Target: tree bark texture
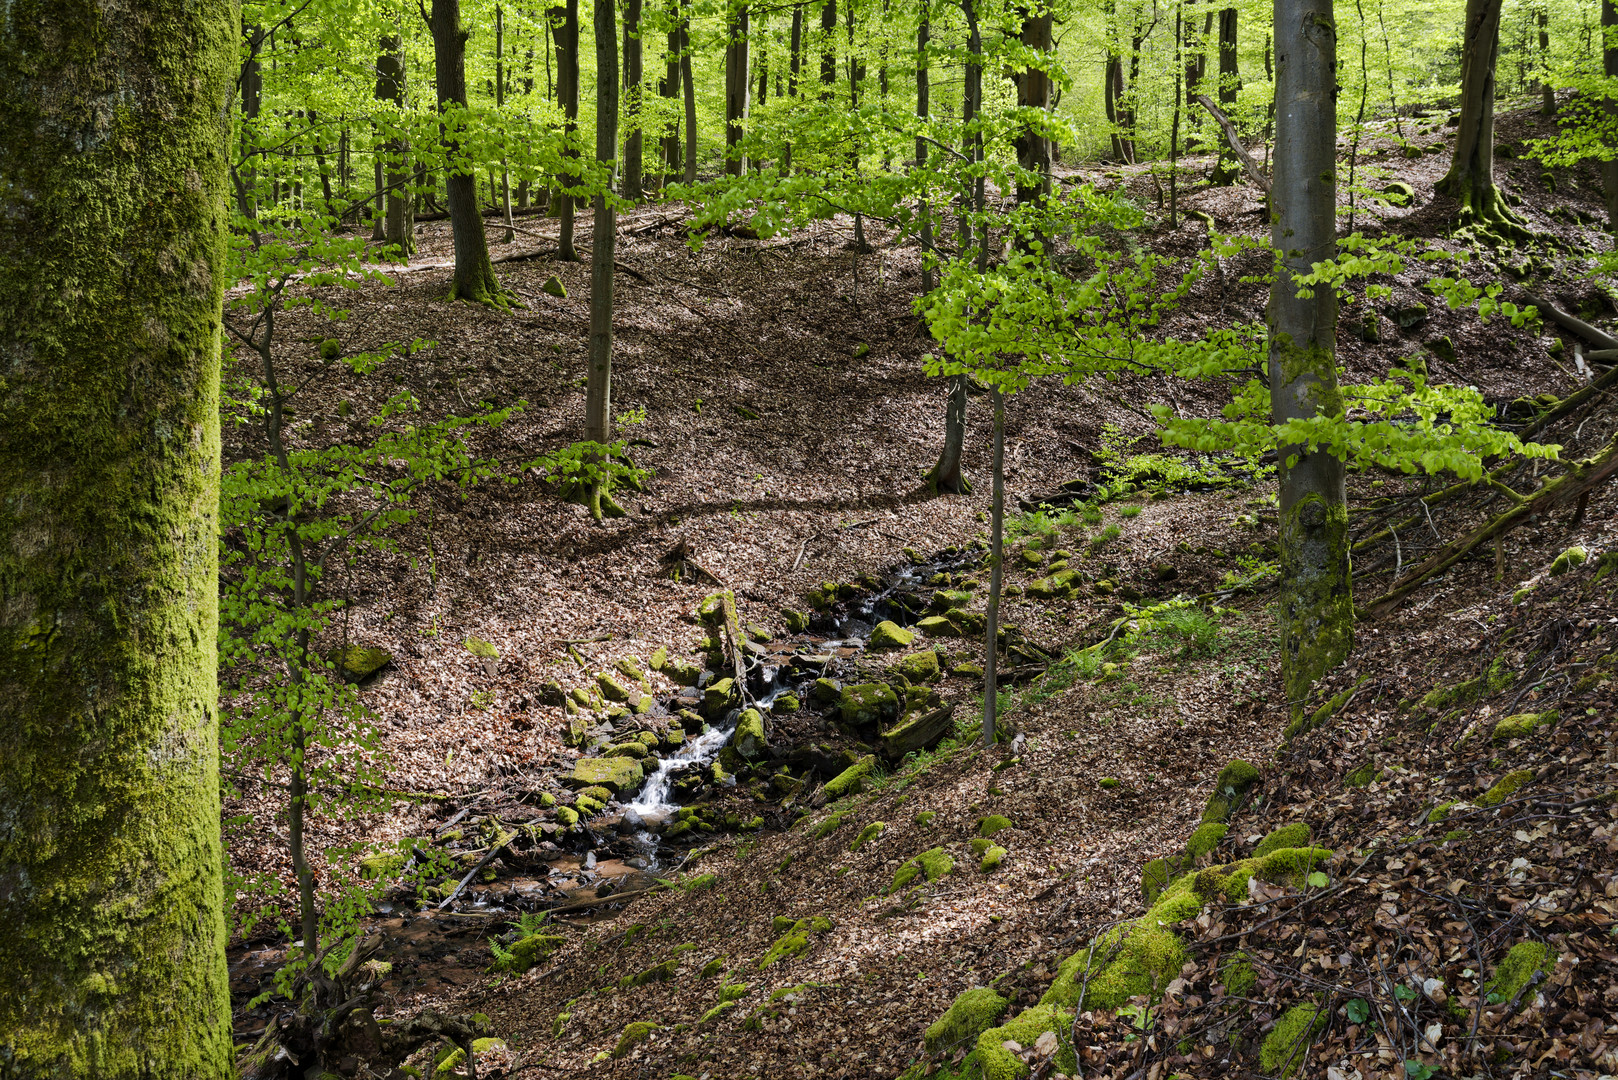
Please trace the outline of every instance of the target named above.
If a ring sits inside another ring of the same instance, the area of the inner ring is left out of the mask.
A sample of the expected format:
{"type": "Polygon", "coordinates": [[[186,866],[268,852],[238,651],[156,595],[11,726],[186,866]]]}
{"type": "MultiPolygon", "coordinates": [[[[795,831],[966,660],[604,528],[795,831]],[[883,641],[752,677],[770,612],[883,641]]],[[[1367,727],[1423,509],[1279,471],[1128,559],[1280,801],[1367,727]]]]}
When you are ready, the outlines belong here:
{"type": "MultiPolygon", "coordinates": [[[[1269,372],[1273,422],[1342,412],[1334,349],[1338,304],[1332,288],[1315,288],[1310,297],[1299,297],[1294,275],[1308,275],[1313,264],[1336,255],[1335,191],[1336,37],[1332,0],[1274,0],[1276,149],[1271,195],[1273,245],[1280,262],[1269,301],[1269,372]]],[[[1279,447],[1280,632],[1284,686],[1293,709],[1300,710],[1312,684],[1344,659],[1352,647],[1353,619],[1344,465],[1331,454],[1298,446],[1279,447]]]]}
{"type": "Polygon", "coordinates": [[[448,115],[442,134],[446,155],[446,198],[451,223],[455,263],[450,298],[479,303],[501,303],[503,294],[492,267],[476,189],[476,178],[456,127],[462,122],[467,99],[465,71],[465,46],[469,35],[460,24],[459,0],[432,0],[431,18],[439,109],[448,115]]]}
{"type": "MultiPolygon", "coordinates": [[[[1238,9],[1229,6],[1218,12],[1218,40],[1219,78],[1217,90],[1217,99],[1227,112],[1236,102],[1240,86],[1238,40],[1238,9]]],[[[1227,185],[1235,182],[1241,171],[1231,147],[1223,146],[1211,180],[1216,185],[1227,185]]]]}
{"type": "Polygon", "coordinates": [[[725,69],[726,91],[726,128],[725,132],[726,150],[725,170],[727,174],[740,177],[746,170],[746,163],[741,151],[749,110],[750,88],[749,53],[749,12],[745,4],[738,4],[730,10],[726,28],[725,69]]]}
{"type": "Polygon", "coordinates": [[[1527,238],[1519,219],[1504,205],[1493,180],[1493,128],[1500,18],[1503,0],[1467,0],[1463,33],[1461,108],[1454,154],[1448,173],[1435,185],[1435,189],[1454,198],[1460,205],[1458,217],[1461,226],[1477,226],[1509,236],[1527,238]]]}
{"type": "Polygon", "coordinates": [[[137,0],[115,7],[14,0],[0,17],[0,431],[0,1072],[17,1077],[227,1078],[233,1070],[223,911],[217,728],[219,357],[231,96],[239,65],[239,11],[229,0],[137,0]]]}
{"type": "MultiPolygon", "coordinates": [[[[611,381],[612,377],[616,210],[605,192],[598,192],[593,199],[593,233],[591,243],[591,281],[585,440],[603,444],[611,441],[611,381]]],[[[594,26],[597,84],[595,153],[599,164],[609,166],[616,152],[619,115],[616,16],[613,0],[594,0],[594,26]]],[[[620,513],[599,479],[591,485],[588,505],[594,519],[600,520],[604,511],[620,513]]]]}
{"type": "Polygon", "coordinates": [[[625,135],[620,193],[625,200],[637,203],[644,197],[643,176],[643,117],[642,86],[644,78],[641,32],[641,16],[642,0],[624,0],[623,39],[623,66],[624,108],[628,113],[629,125],[625,135]]]}
{"type": "MultiPolygon", "coordinates": [[[[559,104],[564,113],[566,135],[570,145],[576,135],[579,104],[579,43],[578,0],[566,0],[550,9],[551,22],[557,60],[557,89],[559,104]]],[[[565,191],[559,191],[555,202],[559,219],[559,260],[564,261],[579,261],[574,244],[575,202],[573,196],[565,191]]],[[[577,176],[565,175],[558,179],[563,187],[575,186],[580,182],[577,176]]],[[[570,148],[564,153],[571,158],[576,152],[570,148]]]]}
{"type": "Polygon", "coordinates": [[[680,27],[681,48],[680,57],[680,67],[683,89],[685,125],[684,164],[684,183],[691,184],[697,180],[697,118],[691,46],[689,14],[682,12],[680,27]]]}
{"type": "MultiPolygon", "coordinates": [[[[660,83],[661,96],[669,101],[680,96],[680,54],[681,46],[679,9],[677,4],[671,4],[669,11],[671,27],[667,36],[667,47],[664,76],[660,83]]],[[[662,138],[663,182],[679,172],[680,152],[680,139],[679,126],[677,122],[662,138]]]]}
{"type": "MultiPolygon", "coordinates": [[[[803,4],[799,3],[793,9],[789,40],[789,47],[787,95],[795,98],[798,93],[798,85],[802,54],[802,39],[804,20],[803,4]]],[[[792,144],[788,141],[783,148],[781,163],[781,173],[785,175],[791,172],[792,158],[792,144]]]]}
{"type": "MultiPolygon", "coordinates": [[[[1017,197],[1019,203],[1033,202],[1048,196],[1050,190],[1051,144],[1041,126],[1043,115],[1039,119],[1026,118],[1015,140],[1019,166],[1027,172],[1038,174],[1038,179],[1031,182],[1027,177],[1019,178],[1017,197]]],[[[1046,71],[1031,65],[1022,71],[1017,84],[1019,108],[1037,111],[1043,114],[1050,110],[1052,81],[1046,71]]],[[[1052,48],[1052,14],[1048,7],[1027,9],[1021,27],[1021,42],[1024,47],[1035,53],[1049,53],[1052,48]]]]}
{"type": "MultiPolygon", "coordinates": [[[[1603,61],[1604,73],[1609,80],[1618,78],[1618,5],[1612,0],[1603,0],[1601,8],[1601,26],[1604,37],[1603,61]]],[[[1608,213],[1608,231],[1618,237],[1618,157],[1604,162],[1602,168],[1605,201],[1608,213]]],[[[1603,102],[1610,123],[1618,123],[1618,99],[1608,98],[1603,102]]]]}

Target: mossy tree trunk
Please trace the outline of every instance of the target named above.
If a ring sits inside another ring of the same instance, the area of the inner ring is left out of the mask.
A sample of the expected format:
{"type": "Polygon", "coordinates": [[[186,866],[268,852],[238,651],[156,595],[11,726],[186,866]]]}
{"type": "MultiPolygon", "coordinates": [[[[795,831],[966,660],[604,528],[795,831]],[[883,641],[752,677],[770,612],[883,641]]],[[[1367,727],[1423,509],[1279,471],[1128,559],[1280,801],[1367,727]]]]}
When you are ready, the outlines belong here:
{"type": "MultiPolygon", "coordinates": [[[[594,195],[585,440],[604,445],[612,441],[611,418],[611,387],[614,340],[612,323],[615,303],[615,270],[616,210],[606,191],[594,195]]],[[[619,115],[617,32],[614,0],[595,0],[594,15],[597,84],[595,152],[598,162],[609,170],[616,152],[619,115]]],[[[594,519],[600,521],[603,515],[622,516],[623,512],[611,498],[605,480],[598,476],[588,488],[587,505],[594,519]]],[[[607,465],[603,458],[597,465],[607,465]]]]}
{"type": "Polygon", "coordinates": [[[1434,186],[1436,191],[1451,196],[1459,203],[1458,222],[1462,227],[1476,226],[1483,234],[1524,238],[1528,236],[1520,220],[1504,203],[1493,180],[1493,126],[1500,16],[1503,0],[1467,0],[1463,33],[1461,109],[1453,158],[1447,174],[1434,186]]]}
{"type": "MultiPolygon", "coordinates": [[[[565,132],[570,143],[576,133],[579,104],[579,45],[578,0],[566,0],[550,8],[550,18],[557,59],[557,94],[565,119],[565,132]]],[[[574,245],[575,201],[571,194],[563,191],[557,193],[556,204],[559,221],[559,261],[580,261],[574,245]]],[[[578,177],[565,175],[558,179],[565,188],[578,184],[578,177]]],[[[564,153],[570,158],[575,152],[570,146],[564,153]]]]}
{"type": "MultiPolygon", "coordinates": [[[[1272,193],[1272,243],[1280,262],[1269,300],[1269,375],[1274,423],[1342,411],[1333,350],[1338,310],[1334,290],[1318,287],[1302,298],[1293,279],[1336,254],[1335,187],[1336,39],[1332,0],[1274,0],[1276,149],[1272,193]]],[[[1300,709],[1312,683],[1340,662],[1351,648],[1353,622],[1344,464],[1330,453],[1286,445],[1279,449],[1280,632],[1284,686],[1294,709],[1300,709]]]]}
{"type": "Polygon", "coordinates": [[[229,0],[136,0],[116,8],[15,0],[0,22],[0,368],[0,820],[0,1069],[15,1077],[222,1078],[232,1074],[231,1024],[224,947],[217,727],[218,367],[229,139],[227,106],[238,71],[239,13],[229,0]]]}
{"type": "Polygon", "coordinates": [[[460,24],[459,0],[431,0],[431,26],[435,55],[437,94],[440,109],[449,114],[443,135],[446,154],[446,198],[453,236],[454,267],[450,298],[485,304],[503,304],[506,297],[493,271],[476,189],[476,177],[458,128],[464,120],[467,101],[465,69],[465,47],[469,34],[460,24]]]}

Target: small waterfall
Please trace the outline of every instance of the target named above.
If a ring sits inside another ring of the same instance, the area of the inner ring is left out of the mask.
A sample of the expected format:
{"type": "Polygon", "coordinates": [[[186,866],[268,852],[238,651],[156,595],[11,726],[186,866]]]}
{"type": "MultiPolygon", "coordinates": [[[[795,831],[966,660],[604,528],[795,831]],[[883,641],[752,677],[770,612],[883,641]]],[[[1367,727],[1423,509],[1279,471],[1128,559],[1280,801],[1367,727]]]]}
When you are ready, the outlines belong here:
{"type": "Polygon", "coordinates": [[[656,769],[646,781],[634,800],[625,807],[641,815],[666,812],[675,808],[668,800],[675,774],[690,768],[703,766],[712,760],[726,743],[734,730],[734,720],[727,727],[711,727],[700,735],[687,740],[680,750],[670,757],[659,759],[656,769]]]}

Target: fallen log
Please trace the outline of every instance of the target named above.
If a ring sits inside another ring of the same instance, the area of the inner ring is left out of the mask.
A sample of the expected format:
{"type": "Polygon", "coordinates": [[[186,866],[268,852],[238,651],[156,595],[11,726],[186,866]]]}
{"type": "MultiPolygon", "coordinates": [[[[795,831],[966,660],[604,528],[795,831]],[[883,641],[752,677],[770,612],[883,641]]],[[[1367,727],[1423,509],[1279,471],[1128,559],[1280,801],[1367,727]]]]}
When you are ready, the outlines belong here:
{"type": "Polygon", "coordinates": [[[1601,350],[1618,350],[1618,339],[1565,311],[1547,299],[1530,294],[1526,296],[1527,301],[1552,322],[1577,335],[1601,350]]]}
{"type": "Polygon", "coordinates": [[[1419,565],[1381,596],[1372,601],[1361,610],[1361,617],[1367,619],[1379,618],[1394,610],[1405,597],[1421,584],[1459,562],[1480,546],[1527,522],[1531,516],[1550,512],[1568,502],[1580,499],[1618,473],[1618,435],[1600,453],[1570,465],[1566,473],[1547,483],[1531,496],[1517,496],[1518,501],[1511,509],[1444,548],[1419,565]]]}

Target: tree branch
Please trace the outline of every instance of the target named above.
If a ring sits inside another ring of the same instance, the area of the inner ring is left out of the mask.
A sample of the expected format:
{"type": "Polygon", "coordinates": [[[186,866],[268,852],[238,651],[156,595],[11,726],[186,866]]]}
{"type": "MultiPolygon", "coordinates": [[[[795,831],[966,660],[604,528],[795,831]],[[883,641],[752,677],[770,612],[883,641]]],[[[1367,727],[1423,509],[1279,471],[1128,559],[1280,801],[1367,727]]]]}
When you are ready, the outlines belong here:
{"type": "Polygon", "coordinates": [[[1234,124],[1214,102],[1205,94],[1199,94],[1196,99],[1211,115],[1223,130],[1230,148],[1245,172],[1252,181],[1268,195],[1271,189],[1270,180],[1264,174],[1243,145],[1234,124]]]}

